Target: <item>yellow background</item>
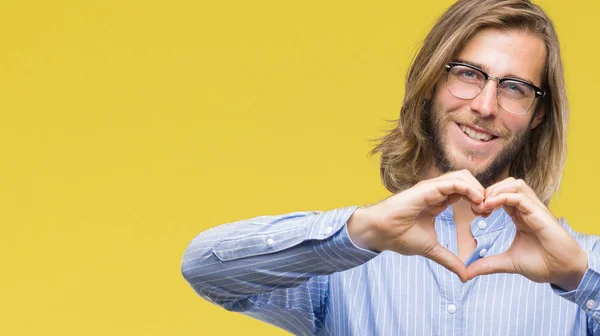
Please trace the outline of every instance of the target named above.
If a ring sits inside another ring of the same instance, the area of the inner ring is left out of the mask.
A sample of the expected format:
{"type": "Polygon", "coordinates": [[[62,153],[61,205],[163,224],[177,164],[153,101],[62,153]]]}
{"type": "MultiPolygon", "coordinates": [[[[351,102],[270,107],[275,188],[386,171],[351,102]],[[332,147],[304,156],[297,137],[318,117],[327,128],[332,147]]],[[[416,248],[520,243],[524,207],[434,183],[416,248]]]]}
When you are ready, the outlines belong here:
{"type": "MultiPolygon", "coordinates": [[[[0,335],[286,335],[283,331],[241,315],[231,314],[199,298],[180,275],[180,256],[192,237],[204,229],[237,219],[302,210],[322,210],[376,202],[389,195],[380,184],[377,158],[368,159],[369,139],[382,135],[389,125],[383,119],[396,119],[402,99],[405,73],[410,59],[434,21],[452,1],[382,1],[368,5],[363,1],[137,1],[42,1],[4,0],[0,7],[0,335]]],[[[550,206],[556,215],[565,216],[576,230],[599,234],[596,200],[600,184],[597,174],[600,150],[596,147],[600,114],[596,103],[600,89],[598,1],[538,1],[554,20],[561,39],[572,112],[569,130],[569,154],[561,191],[550,206]]]]}

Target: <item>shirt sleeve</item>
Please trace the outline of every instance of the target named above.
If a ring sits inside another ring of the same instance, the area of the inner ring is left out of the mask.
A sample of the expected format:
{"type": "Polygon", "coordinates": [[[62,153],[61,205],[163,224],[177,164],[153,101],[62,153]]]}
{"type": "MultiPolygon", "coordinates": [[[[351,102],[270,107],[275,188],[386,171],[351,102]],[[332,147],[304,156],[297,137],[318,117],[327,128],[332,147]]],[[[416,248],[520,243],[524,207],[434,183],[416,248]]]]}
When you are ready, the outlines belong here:
{"type": "Polygon", "coordinates": [[[330,274],[346,270],[361,265],[379,254],[360,248],[353,243],[347,232],[346,223],[357,207],[349,207],[325,212],[298,212],[276,216],[264,216],[217,226],[201,233],[195,237],[184,251],[181,268],[183,276],[201,297],[228,310],[246,314],[282,328],[295,334],[314,334],[321,328],[326,309],[330,274]]]}
{"type": "Polygon", "coordinates": [[[588,254],[588,267],[578,287],[574,290],[566,292],[557,286],[550,285],[556,294],[578,305],[582,310],[586,312],[588,335],[600,335],[600,246],[599,242],[600,236],[584,234],[573,231],[562,217],[559,221],[562,226],[577,240],[581,247],[588,254]]]}

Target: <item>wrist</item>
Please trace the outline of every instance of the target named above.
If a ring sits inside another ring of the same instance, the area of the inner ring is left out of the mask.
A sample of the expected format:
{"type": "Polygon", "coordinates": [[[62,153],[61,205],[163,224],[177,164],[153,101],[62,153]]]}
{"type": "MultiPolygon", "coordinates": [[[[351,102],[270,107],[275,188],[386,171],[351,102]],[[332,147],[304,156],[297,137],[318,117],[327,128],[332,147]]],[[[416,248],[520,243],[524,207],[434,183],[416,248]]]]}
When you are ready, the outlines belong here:
{"type": "Polygon", "coordinates": [[[353,243],[359,247],[376,252],[381,252],[381,249],[377,245],[377,236],[375,232],[371,214],[370,213],[369,208],[357,208],[357,210],[352,214],[348,220],[347,225],[348,234],[353,243]]]}
{"type": "Polygon", "coordinates": [[[555,282],[553,284],[568,292],[568,291],[572,291],[577,289],[582,280],[584,275],[588,268],[588,255],[584,250],[580,250],[581,253],[579,255],[575,260],[574,264],[574,268],[563,277],[555,282]]]}

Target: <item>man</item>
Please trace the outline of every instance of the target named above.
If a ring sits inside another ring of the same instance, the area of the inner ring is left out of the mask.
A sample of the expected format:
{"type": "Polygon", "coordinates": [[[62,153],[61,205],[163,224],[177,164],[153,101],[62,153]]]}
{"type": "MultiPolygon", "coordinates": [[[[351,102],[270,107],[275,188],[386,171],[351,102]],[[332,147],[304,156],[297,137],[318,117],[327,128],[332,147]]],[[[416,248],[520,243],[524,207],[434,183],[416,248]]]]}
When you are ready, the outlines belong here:
{"type": "Polygon", "coordinates": [[[551,195],[557,190],[565,157],[565,133],[568,113],[558,41],[552,24],[540,8],[525,0],[461,0],[446,11],[427,37],[409,73],[398,126],[382,139],[372,153],[381,153],[382,182],[394,195],[378,204],[365,208],[352,207],[319,213],[301,212],[271,217],[261,217],[223,225],[201,233],[190,243],[183,256],[182,273],[198,294],[215,304],[265,321],[296,334],[351,335],[531,335],[600,335],[600,258],[597,247],[598,237],[575,234],[563,220],[558,221],[546,207],[551,195]]]}

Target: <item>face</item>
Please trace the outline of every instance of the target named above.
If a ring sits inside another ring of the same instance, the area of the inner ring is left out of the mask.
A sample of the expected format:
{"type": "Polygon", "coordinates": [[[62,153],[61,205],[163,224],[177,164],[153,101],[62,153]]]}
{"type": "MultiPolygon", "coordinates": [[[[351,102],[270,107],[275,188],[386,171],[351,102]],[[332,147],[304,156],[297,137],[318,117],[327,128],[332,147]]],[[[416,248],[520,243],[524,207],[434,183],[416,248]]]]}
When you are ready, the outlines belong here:
{"type": "MultiPolygon", "coordinates": [[[[479,95],[473,99],[467,100],[458,98],[449,93],[446,87],[446,78],[445,74],[436,85],[432,105],[426,109],[427,117],[426,127],[431,138],[435,154],[435,168],[440,173],[462,169],[469,169],[481,183],[486,187],[508,176],[510,164],[529,137],[530,131],[542,122],[543,112],[534,113],[540,98],[525,115],[516,115],[505,112],[498,106],[497,99],[498,81],[488,80],[479,95]]],[[[488,29],[481,31],[475,35],[457,56],[457,60],[473,64],[495,77],[518,77],[540,87],[545,64],[545,45],[540,38],[522,31],[512,31],[506,32],[488,29]]]]}

